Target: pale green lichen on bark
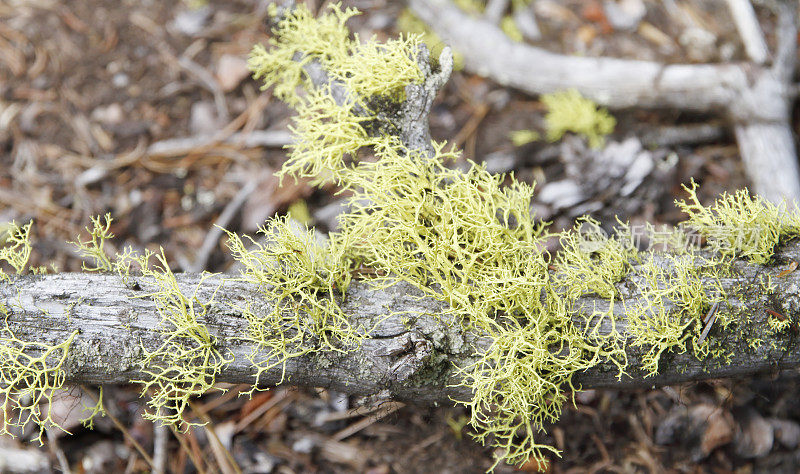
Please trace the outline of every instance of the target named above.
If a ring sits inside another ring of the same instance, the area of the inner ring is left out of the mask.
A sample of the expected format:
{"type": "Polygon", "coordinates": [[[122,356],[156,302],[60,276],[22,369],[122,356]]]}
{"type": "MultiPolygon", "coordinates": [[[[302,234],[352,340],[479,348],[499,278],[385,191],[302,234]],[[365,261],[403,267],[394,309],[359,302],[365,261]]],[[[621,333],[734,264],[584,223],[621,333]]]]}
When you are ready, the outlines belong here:
{"type": "Polygon", "coordinates": [[[145,293],[140,297],[151,298],[156,304],[161,320],[158,330],[163,338],[156,348],[142,347],[141,373],[148,377],[130,382],[142,384],[142,395],[150,395],[147,403],[150,410],[145,413],[145,418],[183,428],[197,423],[186,420],[183,415],[192,397],[201,395],[212,389],[225,390],[215,387],[216,377],[233,360],[223,355],[217,345],[217,340],[201,321],[214,306],[216,293],[207,301],[200,301],[196,293],[212,274],[203,274],[193,293],[185,294],[170,268],[162,251],[158,254],[146,254],[138,257],[137,263],[145,280],[156,285],[155,291],[145,293]],[[149,261],[152,255],[157,262],[151,266],[149,261]]]}
{"type": "Polygon", "coordinates": [[[161,341],[155,348],[141,347],[141,359],[137,364],[145,378],[130,381],[142,385],[142,396],[149,395],[147,403],[149,409],[144,415],[147,419],[184,428],[196,423],[185,420],[183,414],[192,397],[199,396],[216,387],[216,376],[233,360],[223,355],[217,347],[217,338],[210,334],[202,320],[216,304],[213,296],[207,301],[200,301],[196,293],[213,274],[203,274],[193,293],[187,294],[180,287],[162,251],[158,254],[147,250],[140,254],[127,247],[111,259],[105,250],[106,241],[114,237],[109,229],[113,220],[107,213],[102,219],[99,215],[91,218],[92,226],[86,228],[89,240],[78,239],[73,243],[80,256],[94,261],[94,266],[83,265],[83,271],[111,272],[116,273],[126,282],[133,278],[132,271],[137,268],[142,281],[155,285],[156,289],[134,297],[151,299],[155,304],[160,317],[160,323],[157,329],[161,336],[161,341]]]}
{"type": "MultiPolygon", "coordinates": [[[[68,356],[69,349],[78,333],[76,329],[60,342],[51,344],[25,340],[18,337],[9,325],[8,320],[13,316],[13,305],[9,307],[5,302],[0,301],[0,316],[3,320],[3,326],[0,330],[0,419],[0,435],[4,434],[14,436],[13,428],[23,429],[30,423],[37,425],[38,431],[34,439],[41,444],[45,429],[52,427],[61,428],[53,418],[52,408],[54,395],[63,388],[66,376],[64,369],[68,356]]],[[[0,261],[5,261],[19,274],[25,273],[31,250],[30,234],[32,221],[21,227],[13,222],[8,225],[0,253],[0,261]]],[[[9,278],[0,268],[0,285],[10,283],[3,283],[9,278]]]]}
{"type": "MultiPolygon", "coordinates": [[[[23,273],[29,260],[32,247],[30,241],[30,235],[32,220],[26,224],[21,226],[12,221],[11,223],[5,225],[4,232],[0,235],[2,248],[0,248],[0,262],[4,261],[12,267],[17,274],[23,273]]],[[[4,278],[6,275],[0,267],[0,278],[4,278]]]]}
{"type": "MultiPolygon", "coordinates": [[[[640,254],[631,241],[630,226],[622,222],[616,238],[582,232],[581,224],[600,225],[586,217],[575,229],[559,234],[563,250],[553,261],[543,249],[548,236],[544,224],[536,221],[529,211],[533,188],[512,178],[492,175],[482,166],[468,161],[465,172],[447,166],[459,155],[434,142],[432,154],[407,149],[389,127],[380,125],[379,110],[362,109],[374,102],[377,87],[361,97],[365,89],[345,80],[340,71],[349,64],[368,61],[382,70],[406,66],[393,64],[400,57],[416,60],[415,51],[398,43],[364,50],[369,57],[359,59],[357,50],[344,48],[347,17],[338,7],[320,18],[320,28],[337,33],[333,46],[307,52],[297,43],[288,44],[279,36],[290,25],[288,38],[319,26],[302,5],[284,16],[292,21],[276,28],[271,49],[256,47],[251,64],[257,77],[264,77],[299,111],[294,130],[298,138],[280,175],[312,178],[316,184],[332,179],[351,193],[349,210],[340,217],[340,230],[330,234],[330,248],[312,247],[310,233],[300,246],[280,242],[269,250],[246,251],[238,237],[232,236],[234,255],[246,265],[245,278],[253,278],[268,268],[268,287],[279,300],[314,307],[308,297],[319,298],[321,311],[336,320],[341,317],[333,293],[344,289],[327,283],[297,292],[288,291],[284,283],[298,280],[284,263],[310,269],[300,281],[321,283],[332,275],[366,267],[375,272],[374,281],[385,286],[404,280],[429,296],[447,303],[466,329],[491,338],[492,343],[474,365],[456,368],[474,397],[459,401],[472,408],[471,423],[478,439],[501,448],[498,460],[521,465],[531,458],[542,461],[546,452],[556,448],[535,441],[547,422],[557,421],[575,373],[602,363],[612,363],[622,376],[627,367],[626,344],[646,347],[642,369],[653,375],[664,352],[692,350],[697,357],[721,356],[720,348],[697,342],[703,314],[726,298],[720,279],[730,270],[728,256],[765,256],[762,243],[743,243],[731,254],[725,245],[712,246],[716,256],[697,257],[680,232],[668,233],[659,244],[677,251],[670,255],[640,254]],[[330,75],[343,81],[353,96],[338,103],[327,86],[315,86],[295,64],[317,57],[330,75]],[[641,274],[634,285],[642,301],[628,304],[616,288],[635,266],[641,274]],[[629,341],[617,329],[613,302],[622,300],[628,312],[629,341]],[[594,294],[608,301],[608,306],[588,313],[575,307],[581,297],[594,294]],[[307,94],[295,96],[295,87],[303,81],[307,94]],[[277,69],[287,64],[285,80],[277,69]],[[309,261],[300,261],[298,253],[307,253],[309,261]],[[373,154],[377,160],[358,159],[373,154]]],[[[548,108],[548,139],[556,139],[569,130],[586,136],[592,146],[599,147],[616,122],[607,112],[572,91],[542,97],[548,108]]],[[[706,232],[707,212],[714,216],[727,200],[722,205],[686,207],[690,224],[706,232]]],[[[273,342],[257,335],[277,363],[291,356],[284,341],[273,342]]],[[[778,216],[762,201],[747,202],[743,197],[732,203],[757,215],[778,216]]],[[[384,97],[390,101],[403,97],[396,91],[418,77],[412,74],[390,84],[384,97]]],[[[731,313],[720,313],[720,327],[736,323],[731,313]]],[[[724,214],[733,228],[749,217],[724,214]]],[[[782,224],[781,236],[795,235],[794,226],[782,224]]],[[[254,327],[273,328],[275,321],[261,320],[254,327]]]]}
{"type": "MultiPolygon", "coordinates": [[[[33,438],[42,444],[42,437],[46,429],[50,427],[61,428],[52,416],[53,398],[55,393],[63,389],[65,374],[63,367],[67,359],[70,347],[79,331],[74,331],[61,342],[57,344],[40,343],[19,339],[4,320],[5,327],[0,330],[0,399],[0,435],[15,435],[9,429],[13,427],[22,428],[32,422],[38,426],[38,434],[33,438]]],[[[8,313],[0,307],[4,319],[8,317],[8,313]]]]}
{"type": "Polygon", "coordinates": [[[727,258],[744,258],[758,264],[768,263],[777,245],[782,241],[800,235],[800,215],[796,207],[790,212],[783,203],[776,205],[759,196],[751,196],[747,188],[731,194],[724,193],[712,206],[702,206],[696,194],[697,185],[693,181],[690,186],[683,186],[689,194],[689,201],[676,201],[677,206],[689,216],[686,223],[700,232],[708,241],[710,248],[727,258]]]}
{"type": "Polygon", "coordinates": [[[90,259],[94,262],[94,266],[89,266],[84,262],[81,267],[85,271],[112,271],[114,266],[112,261],[107,254],[104,248],[107,240],[114,238],[114,234],[110,232],[110,227],[113,220],[109,212],[102,217],[100,216],[94,216],[90,218],[91,222],[91,227],[84,228],[89,235],[89,240],[82,240],[79,236],[75,241],[69,242],[76,246],[76,251],[83,259],[90,259]]]}
{"type": "MultiPolygon", "coordinates": [[[[491,348],[475,366],[459,368],[466,384],[476,393],[471,400],[460,401],[474,408],[471,423],[479,432],[478,437],[506,450],[499,460],[523,464],[530,456],[540,459],[551,447],[534,441],[545,422],[557,420],[573,373],[610,359],[625,359],[616,334],[601,337],[595,329],[605,315],[598,315],[583,329],[573,323],[573,299],[555,290],[548,270],[548,255],[541,250],[548,235],[529,212],[533,188],[510,177],[489,174],[482,165],[469,162],[465,172],[447,167],[459,154],[445,149],[444,143],[433,143],[433,156],[405,148],[398,138],[380,127],[364,127],[375,118],[355,113],[356,102],[338,104],[327,89],[309,84],[307,95],[290,99],[290,103],[298,104],[298,140],[282,173],[297,176],[327,174],[352,193],[350,210],[340,218],[341,230],[330,235],[331,247],[347,257],[338,267],[344,271],[365,266],[377,272],[382,285],[404,280],[430,296],[447,302],[466,328],[494,338],[491,348]],[[379,159],[346,163],[343,157],[355,157],[369,151],[379,159]]],[[[270,50],[256,48],[256,77],[267,77],[270,84],[278,74],[262,69],[279,63],[282,58],[296,58],[299,51],[287,48],[279,38],[270,50]]],[[[234,255],[244,263],[250,277],[281,260],[274,255],[254,273],[252,259],[264,250],[245,251],[234,238],[234,255]]],[[[293,30],[314,29],[313,20],[305,13],[291,14],[293,30]],[[302,17],[308,24],[293,23],[302,17]]],[[[397,54],[371,54],[369,61],[384,62],[386,68],[394,68],[397,54]]],[[[382,47],[414,60],[415,51],[390,44],[382,47]]],[[[323,311],[335,315],[339,308],[327,304],[334,288],[325,289],[323,311]]],[[[289,257],[297,250],[315,256],[314,248],[293,249],[283,244],[289,257]]],[[[292,301],[307,301],[306,290],[292,293],[292,301]]],[[[323,16],[325,28],[330,29],[330,16],[323,16]]],[[[281,292],[281,282],[270,282],[281,292]]],[[[326,57],[341,57],[335,50],[326,57]]],[[[397,97],[389,88],[389,99],[397,97]]],[[[301,81],[293,75],[294,86],[301,81]]]]}
{"type": "Polygon", "coordinates": [[[254,350],[248,357],[257,370],[253,390],[258,389],[261,374],[275,367],[282,367],[281,384],[285,378],[286,363],[291,359],[313,352],[329,351],[344,352],[357,348],[365,335],[365,330],[353,326],[341,309],[336,298],[345,294],[351,279],[351,273],[342,248],[333,242],[323,246],[307,228],[292,228],[287,218],[276,218],[260,229],[268,241],[265,245],[250,239],[250,249],[237,234],[228,232],[228,246],[232,254],[244,267],[240,278],[255,285],[274,306],[267,314],[258,314],[247,307],[239,309],[248,321],[246,341],[254,343],[254,350]]]}

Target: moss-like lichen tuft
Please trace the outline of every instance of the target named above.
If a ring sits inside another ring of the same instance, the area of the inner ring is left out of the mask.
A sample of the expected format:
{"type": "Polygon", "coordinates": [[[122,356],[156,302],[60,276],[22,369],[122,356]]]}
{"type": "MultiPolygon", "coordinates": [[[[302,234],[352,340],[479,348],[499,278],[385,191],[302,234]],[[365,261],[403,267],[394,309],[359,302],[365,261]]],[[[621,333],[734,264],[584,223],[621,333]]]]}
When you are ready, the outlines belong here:
{"type": "MultiPolygon", "coordinates": [[[[30,234],[32,221],[27,224],[21,226],[13,222],[7,225],[2,236],[3,238],[3,245],[0,249],[0,262],[6,261],[14,270],[18,274],[23,273],[30,257],[32,247],[30,243],[30,234]]],[[[0,278],[5,275],[1,267],[0,269],[0,278]]]]}
{"type": "Polygon", "coordinates": [[[23,340],[17,337],[9,327],[6,320],[9,316],[9,310],[0,303],[0,313],[4,320],[4,326],[0,331],[0,408],[0,435],[14,435],[13,427],[22,428],[32,422],[39,428],[35,439],[41,444],[44,431],[50,427],[60,427],[52,417],[53,397],[56,392],[62,389],[65,381],[65,373],[63,368],[67,360],[69,349],[78,331],[73,332],[58,344],[48,344],[23,340]]]}
{"type": "Polygon", "coordinates": [[[156,303],[161,319],[159,329],[163,337],[161,344],[153,349],[142,347],[144,356],[140,368],[147,378],[131,381],[142,384],[142,394],[151,394],[147,404],[150,408],[145,417],[162,423],[185,427],[192,424],[184,419],[183,414],[192,397],[202,395],[215,386],[215,378],[232,359],[227,358],[217,349],[216,338],[209,333],[207,326],[200,321],[215,304],[213,297],[207,301],[199,301],[197,291],[212,274],[204,274],[192,294],[184,294],[167,262],[163,253],[153,255],[157,262],[151,266],[149,253],[139,257],[137,262],[145,279],[156,285],[156,290],[140,296],[152,299],[156,303]]]}
{"type": "Polygon", "coordinates": [[[583,136],[587,138],[591,147],[596,148],[602,147],[605,142],[605,136],[613,132],[616,125],[616,121],[605,108],[601,108],[589,99],[582,97],[576,89],[570,89],[565,91],[542,95],[540,100],[549,108],[545,118],[547,129],[547,139],[551,141],[558,141],[566,132],[572,132],[583,136]]]}
{"type": "Polygon", "coordinates": [[[678,200],[676,204],[688,217],[686,224],[700,232],[707,240],[710,247],[725,257],[745,258],[754,263],[761,264],[767,263],[771,258],[775,248],[781,240],[800,235],[800,214],[796,209],[792,212],[788,212],[784,204],[776,205],[759,196],[751,196],[746,188],[733,194],[724,194],[710,206],[706,207],[700,203],[696,193],[697,185],[693,180],[691,185],[683,187],[689,194],[688,201],[678,200]]]}
{"type": "Polygon", "coordinates": [[[252,248],[246,248],[244,241],[234,233],[228,233],[228,245],[233,255],[243,266],[242,279],[255,284],[275,306],[266,314],[258,314],[247,308],[239,308],[248,320],[248,341],[256,344],[250,359],[257,371],[253,389],[258,389],[258,380],[263,372],[279,366],[285,371],[286,361],[314,351],[347,351],[357,348],[364,335],[364,331],[353,327],[340,308],[336,295],[343,295],[349,286],[351,274],[343,252],[344,248],[332,243],[324,247],[317,240],[313,231],[301,227],[294,228],[286,218],[274,218],[260,230],[266,236],[267,244],[251,241],[252,248]]]}
{"type": "Polygon", "coordinates": [[[70,243],[76,246],[76,250],[83,259],[90,259],[94,262],[94,266],[89,266],[84,262],[81,267],[85,271],[103,271],[108,272],[113,270],[114,265],[105,250],[105,244],[107,240],[114,238],[114,234],[110,232],[110,227],[113,220],[109,212],[103,218],[96,216],[90,218],[92,226],[84,228],[89,235],[89,240],[81,240],[79,236],[76,241],[70,243]]]}

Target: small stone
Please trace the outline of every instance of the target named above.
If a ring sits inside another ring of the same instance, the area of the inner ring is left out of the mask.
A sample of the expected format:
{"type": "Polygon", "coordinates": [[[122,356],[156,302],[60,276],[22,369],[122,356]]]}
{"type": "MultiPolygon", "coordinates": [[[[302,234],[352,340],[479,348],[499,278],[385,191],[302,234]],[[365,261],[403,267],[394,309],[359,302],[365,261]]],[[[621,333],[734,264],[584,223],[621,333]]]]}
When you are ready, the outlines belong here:
{"type": "Polygon", "coordinates": [[[800,444],[800,425],[795,421],[784,419],[771,418],[767,420],[773,429],[775,439],[785,448],[793,450],[800,444]]]}
{"type": "Polygon", "coordinates": [[[262,474],[272,473],[280,459],[278,459],[265,452],[258,452],[253,455],[253,464],[249,467],[248,472],[262,474]]]}
{"type": "Polygon", "coordinates": [[[110,441],[104,440],[96,443],[88,447],[84,452],[80,464],[80,470],[83,472],[93,473],[110,472],[120,459],[126,458],[131,454],[126,450],[118,452],[114,443],[110,441]]]}
{"type": "Polygon", "coordinates": [[[484,163],[488,172],[494,174],[505,173],[513,170],[516,166],[516,156],[512,153],[500,151],[488,154],[484,158],[484,163]]]}
{"type": "Polygon", "coordinates": [[[197,135],[212,134],[219,130],[219,122],[216,113],[216,107],[210,102],[205,102],[203,101],[194,103],[191,108],[190,125],[190,129],[192,133],[197,135]]]}
{"type": "Polygon", "coordinates": [[[738,428],[735,435],[734,442],[735,450],[738,455],[744,458],[759,458],[764,456],[771,450],[774,440],[774,433],[772,425],[766,421],[763,417],[754,410],[750,408],[746,408],[737,414],[736,419],[738,423],[738,428]]]}
{"type": "Polygon", "coordinates": [[[597,397],[597,391],[592,389],[581,391],[576,394],[576,399],[580,404],[584,405],[588,405],[595,401],[597,397]]]}
{"type": "Polygon", "coordinates": [[[115,74],[112,78],[112,84],[118,88],[122,88],[127,87],[130,83],[130,78],[126,73],[120,72],[115,74]]]}
{"type": "Polygon", "coordinates": [[[646,7],[642,0],[630,0],[610,1],[604,1],[604,11],[609,22],[616,30],[631,31],[636,29],[646,13],[646,7]]]}
{"type": "Polygon", "coordinates": [[[112,104],[95,108],[92,112],[91,117],[92,119],[105,125],[117,125],[121,123],[124,117],[123,107],[118,103],[112,103],[112,104]]]}
{"type": "Polygon", "coordinates": [[[216,78],[223,91],[228,92],[234,90],[244,78],[246,78],[250,73],[245,59],[241,57],[229,54],[223,54],[217,62],[216,73],[216,78]]]}
{"type": "Polygon", "coordinates": [[[206,6],[201,8],[184,11],[178,13],[170,25],[175,30],[187,36],[194,36],[203,30],[207,21],[211,14],[211,8],[206,6]]]}
{"type": "Polygon", "coordinates": [[[307,436],[305,436],[294,442],[292,446],[292,450],[299,453],[307,454],[311,452],[316,445],[316,441],[312,438],[307,436]]]}
{"type": "Polygon", "coordinates": [[[568,208],[585,200],[582,186],[571,180],[562,180],[548,183],[543,186],[537,198],[541,202],[548,204],[557,209],[563,209],[568,208]]]}
{"type": "Polygon", "coordinates": [[[31,473],[50,472],[50,461],[44,451],[33,447],[20,448],[16,441],[7,436],[0,438],[0,472],[7,473],[31,473]]]}
{"type": "Polygon", "coordinates": [[[682,406],[675,407],[658,426],[655,436],[655,443],[662,445],[677,444],[690,449],[692,461],[697,462],[707,457],[713,450],[730,442],[733,438],[733,421],[729,412],[718,407],[708,404],[699,404],[689,408],[682,406]]]}

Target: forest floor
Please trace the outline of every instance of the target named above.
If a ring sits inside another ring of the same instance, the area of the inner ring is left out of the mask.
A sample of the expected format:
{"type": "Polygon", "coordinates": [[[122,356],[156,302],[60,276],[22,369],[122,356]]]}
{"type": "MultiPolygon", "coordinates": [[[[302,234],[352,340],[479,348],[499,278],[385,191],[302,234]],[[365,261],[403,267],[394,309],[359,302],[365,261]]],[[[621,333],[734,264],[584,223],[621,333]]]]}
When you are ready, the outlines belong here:
{"type": "MultiPolygon", "coordinates": [[[[0,3],[0,222],[34,220],[33,266],[54,264],[60,271],[79,271],[82,263],[67,241],[75,240],[92,216],[109,213],[113,216],[111,252],[128,245],[138,249],[163,247],[174,270],[226,271],[232,263],[222,241],[197,255],[217,219],[231,202],[241,203],[225,228],[251,234],[271,215],[292,210],[293,216],[326,231],[335,224],[337,198],[333,186],[318,190],[301,181],[279,183],[273,174],[285,160],[291,111],[249,77],[244,60],[253,45],[268,40],[265,1],[49,0],[6,0],[0,3]],[[255,131],[269,131],[270,143],[254,144],[238,139],[255,131]]],[[[446,473],[482,472],[492,464],[492,451],[472,442],[463,407],[377,406],[370,414],[355,410],[355,400],[325,390],[271,389],[248,398],[234,396],[245,387],[233,387],[225,394],[211,393],[196,401],[188,418],[209,423],[166,437],[168,472],[235,472],[290,472],[446,473]]],[[[800,384],[796,372],[747,379],[710,381],[641,391],[590,390],[581,393],[541,439],[564,451],[561,457],[550,456],[549,472],[796,472],[800,463],[800,406],[796,399],[800,384]]],[[[661,2],[641,1],[647,12],[634,29],[620,30],[609,21],[600,1],[540,1],[541,46],[560,52],[661,60],[665,62],[734,61],[743,56],[723,1],[676,1],[714,41],[695,41],[659,11],[661,2]]],[[[538,100],[458,70],[436,102],[430,121],[434,135],[464,149],[464,156],[539,185],[561,179],[565,173],[557,145],[540,142],[514,147],[509,131],[541,128],[545,108],[538,100]]],[[[0,472],[34,472],[67,465],[75,472],[138,472],[150,469],[128,440],[134,438],[152,454],[155,430],[142,417],[144,406],[135,386],[107,388],[104,401],[120,425],[101,418],[92,432],[76,423],[84,396],[77,389],[59,401],[70,436],[54,430],[40,449],[21,439],[0,438],[0,472]]],[[[704,142],[659,148],[676,161],[667,178],[642,184],[651,187],[647,201],[620,211],[610,197],[600,213],[634,221],[673,224],[682,218],[671,202],[682,195],[680,185],[694,177],[705,200],[747,185],[734,140],[721,124],[718,133],[704,142]]],[[[719,118],[663,111],[612,111],[619,123],[610,141],[682,124],[720,124],[719,118]]],[[[362,0],[345,2],[366,12],[350,25],[363,36],[393,37],[405,8],[402,1],[362,0]]],[[[557,228],[571,225],[573,212],[537,204],[537,210],[557,228]]],[[[502,465],[497,472],[516,470],[502,465]]]]}

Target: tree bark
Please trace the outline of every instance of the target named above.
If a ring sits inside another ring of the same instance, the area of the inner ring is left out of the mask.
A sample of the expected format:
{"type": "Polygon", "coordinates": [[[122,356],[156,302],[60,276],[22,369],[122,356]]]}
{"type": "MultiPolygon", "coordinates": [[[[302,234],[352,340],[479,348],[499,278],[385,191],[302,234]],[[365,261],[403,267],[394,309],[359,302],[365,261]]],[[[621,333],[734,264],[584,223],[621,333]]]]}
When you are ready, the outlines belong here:
{"type": "MultiPolygon", "coordinates": [[[[319,352],[288,360],[285,384],[331,388],[350,394],[370,395],[429,404],[469,399],[470,390],[462,386],[454,367],[475,362],[489,341],[464,330],[445,313],[446,305],[421,295],[405,283],[378,290],[363,281],[352,284],[342,308],[355,325],[376,326],[361,346],[347,353],[319,352]]],[[[69,273],[39,276],[19,276],[0,284],[0,301],[8,310],[7,324],[19,339],[56,345],[77,329],[65,369],[68,383],[121,384],[144,377],[140,365],[142,347],[155,348],[163,336],[158,329],[160,318],[156,304],[146,295],[156,289],[146,278],[138,278],[135,285],[124,284],[119,276],[107,274],[69,273]]],[[[771,309],[797,321],[800,311],[800,271],[781,275],[787,265],[759,266],[738,262],[738,277],[725,279],[724,285],[749,296],[728,300],[729,308],[745,309],[753,315],[752,322],[741,326],[745,341],[760,337],[764,342],[758,349],[750,349],[745,342],[731,342],[732,361],[728,362],[713,359],[699,360],[689,353],[662,355],[659,375],[645,378],[639,368],[644,348],[628,346],[629,374],[620,378],[614,365],[600,365],[576,375],[574,380],[584,388],[622,388],[645,387],[711,378],[732,377],[800,366],[800,346],[795,329],[770,336],[766,321],[771,309]],[[759,275],[770,275],[777,288],[773,295],[764,295],[757,281],[759,275]]],[[[234,360],[217,377],[217,382],[253,384],[255,371],[247,357],[256,347],[246,340],[247,322],[238,309],[248,303],[252,311],[270,311],[272,305],[253,285],[218,275],[202,281],[198,274],[177,274],[180,287],[186,296],[195,293],[199,301],[215,300],[202,321],[217,338],[218,348],[234,360]]],[[[783,247],[776,262],[800,261],[800,242],[783,247]]],[[[281,383],[282,367],[277,367],[261,375],[262,387],[281,383]]],[[[636,277],[636,269],[619,287],[630,305],[637,298],[630,280],[636,277]]],[[[583,298],[577,306],[586,311],[609,304],[598,298],[583,298]]],[[[619,332],[626,336],[626,321],[622,303],[615,304],[619,332]]],[[[733,340],[728,333],[714,327],[707,337],[733,340]]]]}

